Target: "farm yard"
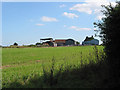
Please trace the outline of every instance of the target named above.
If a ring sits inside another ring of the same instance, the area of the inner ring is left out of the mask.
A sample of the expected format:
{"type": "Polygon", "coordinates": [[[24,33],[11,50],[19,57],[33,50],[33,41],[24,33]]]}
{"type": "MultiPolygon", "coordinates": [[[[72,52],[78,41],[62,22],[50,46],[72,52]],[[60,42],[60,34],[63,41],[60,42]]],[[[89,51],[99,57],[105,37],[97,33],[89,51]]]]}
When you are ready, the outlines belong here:
{"type": "Polygon", "coordinates": [[[103,51],[104,47],[102,46],[76,46],[72,47],[60,47],[32,48],[3,48],[2,51],[2,65],[1,70],[2,68],[2,88],[57,88],[62,87],[69,88],[73,88],[98,87],[104,87],[104,85],[107,75],[107,71],[104,71],[108,68],[107,67],[103,62],[104,62],[104,56],[105,56],[103,51]]]}

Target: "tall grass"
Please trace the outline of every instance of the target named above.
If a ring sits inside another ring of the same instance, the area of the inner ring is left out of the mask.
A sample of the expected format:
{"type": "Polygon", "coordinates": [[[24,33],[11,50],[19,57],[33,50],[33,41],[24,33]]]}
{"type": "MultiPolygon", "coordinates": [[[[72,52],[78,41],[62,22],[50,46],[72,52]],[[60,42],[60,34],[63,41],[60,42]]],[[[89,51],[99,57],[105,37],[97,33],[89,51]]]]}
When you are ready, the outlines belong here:
{"type": "MultiPolygon", "coordinates": [[[[63,57],[64,63],[65,64],[61,64],[60,68],[57,72],[56,74],[55,71],[55,59],[53,56],[52,63],[50,71],[46,70],[46,72],[44,66],[43,68],[44,78],[47,82],[48,80],[47,85],[49,85],[51,87],[55,87],[59,82],[60,81],[61,83],[60,79],[61,81],[63,77],[64,79],[63,75],[64,76],[63,74],[65,73],[66,74],[70,74],[71,72],[74,73],[76,71],[80,72],[81,70],[83,74],[81,76],[87,75],[89,72],[94,72],[91,74],[96,74],[97,72],[95,71],[100,69],[99,68],[103,67],[103,68],[105,67],[101,64],[104,64],[103,61],[105,59],[105,55],[103,51],[101,50],[102,51],[98,50],[98,49],[95,45],[93,49],[94,51],[95,52],[93,53],[89,52],[89,58],[88,56],[89,64],[87,60],[83,60],[83,56],[81,51],[80,54],[80,63],[76,65],[77,64],[72,64],[70,65],[66,64],[66,56],[64,59],[63,57]],[[95,60],[94,60],[90,57],[94,54],[95,58],[95,60]],[[87,70],[86,68],[88,68],[89,66],[89,69],[87,70]],[[65,68],[63,68],[63,65],[64,65],[65,68]],[[90,71],[88,70],[92,70],[93,71],[90,71]],[[96,65],[98,66],[93,66],[96,65]],[[101,60],[102,58],[102,62],[101,60]]],[[[45,81],[44,83],[46,83],[45,81]]],[[[59,85],[58,86],[59,88],[59,85]]]]}
{"type": "MultiPolygon", "coordinates": [[[[97,81],[97,83],[99,87],[102,86],[101,83],[104,78],[103,77],[105,73],[106,75],[105,68],[103,67],[103,61],[101,64],[101,60],[105,61],[104,60],[105,55],[103,51],[100,47],[96,46],[87,46],[83,47],[68,47],[52,48],[44,49],[46,53],[45,55],[44,55],[44,51],[41,51],[43,54],[45,58],[42,61],[40,58],[40,62],[34,62],[21,65],[22,64],[18,65],[18,64],[14,67],[7,68],[3,69],[3,88],[8,88],[10,87],[15,88],[19,87],[24,88],[34,88],[36,87],[41,88],[64,87],[96,87],[95,85],[97,81]],[[98,74],[103,75],[101,80],[96,81],[97,77],[99,76],[98,74]],[[48,51],[53,54],[46,55],[48,54],[48,51]],[[100,86],[98,82],[98,81],[100,81],[100,86]],[[101,73],[103,71],[105,72],[102,74],[101,73]],[[91,83],[92,79],[94,81],[91,83]],[[64,51],[64,52],[62,51],[63,49],[64,51]],[[102,70],[103,68],[104,68],[104,70],[102,70]],[[51,55],[53,56],[48,56],[51,55]]],[[[34,52],[37,50],[37,54],[39,49],[35,49],[32,51],[34,52]]],[[[10,63],[6,62],[6,64],[10,64],[13,65],[9,62],[10,63]]],[[[17,59],[16,62],[17,63],[18,63],[17,59]]],[[[27,59],[25,62],[28,61],[27,59]]],[[[31,60],[33,58],[32,56],[31,60]]]]}

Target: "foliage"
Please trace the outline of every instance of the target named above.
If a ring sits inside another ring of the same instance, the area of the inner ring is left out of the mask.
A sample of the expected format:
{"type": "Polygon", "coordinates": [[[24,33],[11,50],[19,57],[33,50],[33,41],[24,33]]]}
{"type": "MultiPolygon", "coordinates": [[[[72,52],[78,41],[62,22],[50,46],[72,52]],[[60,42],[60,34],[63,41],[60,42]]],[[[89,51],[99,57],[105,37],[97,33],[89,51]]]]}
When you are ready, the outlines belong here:
{"type": "Polygon", "coordinates": [[[76,44],[79,45],[81,43],[77,41],[76,44]]]}
{"type": "Polygon", "coordinates": [[[17,46],[18,46],[18,44],[16,42],[12,45],[17,46]]]}
{"type": "Polygon", "coordinates": [[[89,37],[87,36],[85,40],[83,41],[90,41],[94,39],[93,36],[89,37]]]}
{"type": "Polygon", "coordinates": [[[102,21],[98,21],[98,23],[94,23],[95,27],[98,27],[98,30],[95,31],[100,32],[99,37],[101,37],[102,40],[104,45],[105,45],[105,50],[107,57],[107,59],[106,59],[110,67],[110,74],[113,78],[112,77],[114,84],[115,88],[116,87],[120,85],[120,79],[119,81],[120,72],[118,72],[120,69],[120,58],[119,53],[120,49],[119,45],[120,39],[119,40],[120,32],[120,3],[117,3],[115,7],[114,8],[111,4],[107,6],[102,6],[106,9],[102,11],[105,16],[106,17],[102,18],[102,21]]]}
{"type": "Polygon", "coordinates": [[[42,45],[42,44],[37,42],[35,45],[42,45]]]}
{"type": "Polygon", "coordinates": [[[31,44],[29,45],[27,46],[29,47],[36,47],[36,45],[31,44]]]}

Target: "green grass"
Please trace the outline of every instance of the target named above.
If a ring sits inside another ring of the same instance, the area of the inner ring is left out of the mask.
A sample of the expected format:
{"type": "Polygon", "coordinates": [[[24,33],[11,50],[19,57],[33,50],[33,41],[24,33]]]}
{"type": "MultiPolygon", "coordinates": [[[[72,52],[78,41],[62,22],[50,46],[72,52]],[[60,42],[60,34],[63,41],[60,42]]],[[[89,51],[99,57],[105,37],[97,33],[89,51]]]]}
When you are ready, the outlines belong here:
{"type": "Polygon", "coordinates": [[[82,86],[81,87],[87,86],[88,84],[88,87],[92,84],[88,83],[87,85],[87,83],[84,79],[83,81],[76,78],[80,75],[74,75],[74,73],[82,72],[85,71],[81,69],[84,68],[81,66],[86,66],[90,64],[90,63],[94,63],[94,64],[98,62],[98,58],[102,57],[101,56],[99,52],[103,51],[104,46],[97,46],[98,51],[99,51],[97,55],[96,56],[96,52],[93,48],[95,47],[93,46],[77,46],[73,47],[58,47],[40,48],[3,48],[2,51],[2,63],[3,67],[2,72],[2,86],[3,88],[7,88],[11,87],[13,88],[24,87],[22,88],[28,87],[32,88],[39,87],[37,88],[54,87],[71,87],[65,84],[72,84],[70,85],[76,87],[81,86],[78,84],[85,82],[86,84],[82,86]],[[65,79],[67,79],[66,82],[67,80],[69,81],[64,83],[61,81],[65,81],[61,79],[66,75],[67,75],[65,79]],[[74,77],[73,81],[69,79],[72,78],[74,77]],[[74,81],[77,80],[76,84],[75,85],[74,81]],[[60,70],[61,74],[59,76],[59,72],[60,70]],[[57,83],[54,82],[57,80],[57,83]],[[47,79],[45,82],[45,78],[47,79]],[[45,72],[42,71],[46,70],[45,71],[45,72]],[[52,74],[53,71],[53,76],[52,74]],[[72,74],[67,74],[70,73],[72,74]],[[44,75],[46,74],[47,76],[44,75]],[[51,80],[53,81],[52,83],[51,80]]]}

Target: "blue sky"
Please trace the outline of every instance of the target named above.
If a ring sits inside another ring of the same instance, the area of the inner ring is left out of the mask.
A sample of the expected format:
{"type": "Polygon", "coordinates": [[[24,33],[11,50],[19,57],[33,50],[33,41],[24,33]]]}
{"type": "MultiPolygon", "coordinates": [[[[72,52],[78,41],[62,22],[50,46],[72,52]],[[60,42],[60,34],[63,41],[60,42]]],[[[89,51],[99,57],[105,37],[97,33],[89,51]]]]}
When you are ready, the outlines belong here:
{"type": "MultiPolygon", "coordinates": [[[[11,45],[15,42],[16,42],[20,45],[36,44],[34,43],[39,42],[41,38],[51,37],[54,39],[66,39],[71,38],[82,43],[86,36],[90,36],[95,34],[94,30],[94,26],[93,23],[99,20],[101,20],[101,17],[105,17],[100,13],[101,8],[100,4],[108,4],[108,2],[109,1],[105,0],[105,2],[97,3],[99,2],[89,2],[85,1],[87,2],[4,2],[2,4],[2,45],[6,46],[11,45]]],[[[95,37],[95,38],[100,40],[99,38],[95,37]]],[[[114,1],[113,4],[115,4],[114,1]]]]}

